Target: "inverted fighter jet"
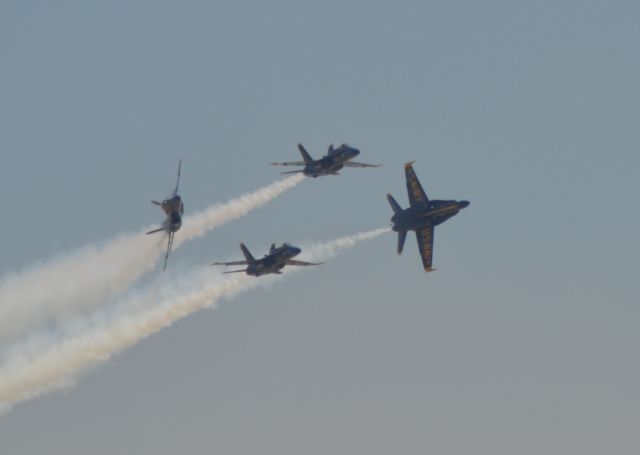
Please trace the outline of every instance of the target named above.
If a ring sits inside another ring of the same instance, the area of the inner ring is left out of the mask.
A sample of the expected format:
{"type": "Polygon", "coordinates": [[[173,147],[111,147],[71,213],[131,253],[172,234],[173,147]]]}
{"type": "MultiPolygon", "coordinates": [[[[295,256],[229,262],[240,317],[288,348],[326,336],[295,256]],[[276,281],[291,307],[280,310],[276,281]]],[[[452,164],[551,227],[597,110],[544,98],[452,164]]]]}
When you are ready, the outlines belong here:
{"type": "Polygon", "coordinates": [[[462,209],[469,205],[469,201],[463,200],[459,201],[451,200],[429,200],[412,167],[413,161],[405,164],[406,183],[409,197],[410,207],[403,210],[390,193],[386,195],[394,213],[391,219],[393,225],[392,229],[398,233],[397,253],[402,254],[405,241],[408,230],[415,230],[419,249],[425,272],[436,270],[432,266],[432,259],[434,235],[434,227],[442,223],[455,215],[462,209]]]}
{"type": "Polygon", "coordinates": [[[223,265],[227,266],[240,265],[248,265],[246,269],[224,272],[224,274],[245,272],[249,275],[258,277],[262,275],[274,273],[281,274],[281,270],[285,265],[306,266],[320,265],[322,263],[317,263],[305,262],[292,259],[300,253],[301,249],[285,243],[278,247],[272,244],[269,253],[265,255],[262,259],[255,259],[244,244],[241,242],[240,247],[244,255],[246,260],[242,261],[222,262],[215,262],[210,265],[223,265]]]}
{"type": "Polygon", "coordinates": [[[176,187],[172,194],[161,202],[153,200],[151,202],[156,205],[160,206],[166,215],[166,218],[161,227],[150,231],[145,234],[151,234],[159,232],[166,232],[168,235],[168,241],[163,268],[163,272],[166,268],[168,259],[171,253],[174,235],[180,228],[182,224],[182,216],[184,212],[184,205],[182,199],[178,194],[178,189],[180,180],[181,168],[181,159],[179,163],[176,187]]]}
{"type": "Polygon", "coordinates": [[[277,162],[271,163],[271,165],[282,166],[305,166],[302,170],[283,172],[283,174],[303,173],[307,177],[315,177],[327,175],[338,175],[338,171],[345,167],[379,167],[382,165],[374,165],[350,161],[355,157],[360,154],[359,150],[346,144],[341,144],[338,148],[334,148],[332,144],[328,147],[328,154],[317,160],[313,160],[302,144],[298,144],[297,146],[303,158],[303,161],[289,162],[277,162]]]}

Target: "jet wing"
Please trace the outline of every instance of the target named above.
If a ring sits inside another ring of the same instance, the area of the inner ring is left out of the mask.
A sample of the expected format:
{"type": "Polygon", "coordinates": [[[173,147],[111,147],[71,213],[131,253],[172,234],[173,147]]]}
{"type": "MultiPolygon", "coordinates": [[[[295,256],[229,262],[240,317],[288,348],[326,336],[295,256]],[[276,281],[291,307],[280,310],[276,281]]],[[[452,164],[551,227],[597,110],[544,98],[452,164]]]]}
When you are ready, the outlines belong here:
{"type": "Polygon", "coordinates": [[[412,207],[416,206],[420,207],[424,207],[428,204],[429,200],[412,167],[413,162],[405,163],[405,170],[406,182],[409,200],[412,207]]]}
{"type": "Polygon", "coordinates": [[[303,266],[311,266],[320,265],[324,263],[314,263],[301,261],[295,260],[289,260],[285,263],[288,265],[303,266]]]}
{"type": "Polygon", "coordinates": [[[431,226],[427,226],[420,229],[416,230],[416,236],[418,244],[420,254],[422,259],[424,270],[427,272],[433,271],[432,264],[433,247],[434,235],[434,227],[432,224],[431,226]]]}
{"type": "Polygon", "coordinates": [[[216,262],[209,264],[212,265],[222,265],[226,266],[243,265],[247,265],[250,263],[249,262],[245,260],[243,261],[221,262],[216,262]]]}
{"type": "Polygon", "coordinates": [[[293,162],[274,162],[270,163],[270,165],[279,166],[304,166],[309,163],[307,163],[303,161],[297,161],[293,162]]]}

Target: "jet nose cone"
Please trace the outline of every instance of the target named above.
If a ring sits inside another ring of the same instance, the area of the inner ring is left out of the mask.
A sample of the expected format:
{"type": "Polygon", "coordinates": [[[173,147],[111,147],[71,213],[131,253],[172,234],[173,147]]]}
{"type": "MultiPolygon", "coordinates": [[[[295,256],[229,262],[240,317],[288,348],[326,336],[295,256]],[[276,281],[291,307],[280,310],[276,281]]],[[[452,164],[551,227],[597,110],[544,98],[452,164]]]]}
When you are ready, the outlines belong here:
{"type": "Polygon", "coordinates": [[[354,157],[359,155],[360,153],[361,152],[357,149],[352,149],[352,153],[354,157]]]}
{"type": "Polygon", "coordinates": [[[465,200],[461,201],[458,202],[460,208],[465,208],[469,206],[470,204],[470,202],[465,200]]]}
{"type": "Polygon", "coordinates": [[[290,250],[291,252],[294,256],[299,254],[301,253],[301,249],[297,247],[290,247],[290,250]]]}

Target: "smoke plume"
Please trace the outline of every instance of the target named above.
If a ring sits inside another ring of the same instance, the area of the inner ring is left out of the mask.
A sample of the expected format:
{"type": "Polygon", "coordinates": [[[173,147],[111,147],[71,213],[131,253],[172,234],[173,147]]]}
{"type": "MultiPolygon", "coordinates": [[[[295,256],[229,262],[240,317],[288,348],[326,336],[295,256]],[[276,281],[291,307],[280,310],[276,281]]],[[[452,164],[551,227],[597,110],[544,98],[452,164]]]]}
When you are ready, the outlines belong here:
{"type": "MultiPolygon", "coordinates": [[[[196,311],[214,306],[223,298],[229,298],[258,286],[273,283],[274,277],[263,277],[258,279],[244,275],[221,275],[208,267],[199,268],[185,274],[175,282],[161,282],[144,293],[136,293],[118,304],[112,312],[98,314],[78,325],[72,333],[44,334],[38,337],[34,337],[7,350],[0,366],[0,404],[6,407],[56,389],[71,385],[81,373],[104,362],[114,355],[196,311]]],[[[388,231],[388,229],[378,229],[307,247],[304,252],[305,259],[327,260],[344,250],[366,240],[372,239],[388,231]]],[[[293,267],[285,268],[284,279],[293,267]]]]}
{"type": "MultiPolygon", "coordinates": [[[[92,309],[107,298],[115,295],[131,286],[135,281],[154,268],[159,258],[164,254],[166,243],[166,234],[144,235],[148,228],[136,234],[124,234],[98,245],[90,245],[17,273],[6,274],[0,281],[0,339],[8,339],[30,329],[60,320],[72,314],[92,309]]],[[[250,211],[264,205],[282,193],[303,181],[302,175],[295,175],[221,204],[216,204],[200,212],[185,217],[182,229],[175,234],[174,249],[179,247],[187,241],[203,235],[210,230],[245,215],[250,211]]]]}

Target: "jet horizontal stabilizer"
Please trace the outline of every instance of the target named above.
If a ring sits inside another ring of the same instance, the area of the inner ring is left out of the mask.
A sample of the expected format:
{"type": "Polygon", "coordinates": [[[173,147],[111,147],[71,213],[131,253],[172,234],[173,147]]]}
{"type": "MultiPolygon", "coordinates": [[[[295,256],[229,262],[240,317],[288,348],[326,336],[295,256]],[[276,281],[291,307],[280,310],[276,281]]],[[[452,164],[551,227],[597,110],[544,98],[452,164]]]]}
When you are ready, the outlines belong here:
{"type": "Polygon", "coordinates": [[[302,261],[294,260],[289,260],[285,263],[288,265],[301,266],[310,266],[321,265],[324,263],[315,263],[302,261]]]}
{"type": "Polygon", "coordinates": [[[306,166],[304,165],[308,164],[303,161],[296,161],[294,162],[274,162],[270,163],[270,165],[275,166],[306,166]]]}
{"type": "Polygon", "coordinates": [[[210,265],[215,266],[221,265],[226,266],[245,265],[247,265],[250,263],[247,261],[232,261],[230,262],[215,262],[210,264],[210,265]]]}

